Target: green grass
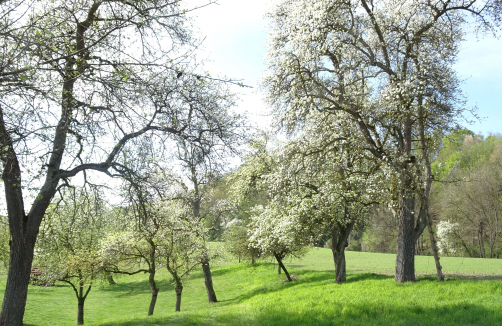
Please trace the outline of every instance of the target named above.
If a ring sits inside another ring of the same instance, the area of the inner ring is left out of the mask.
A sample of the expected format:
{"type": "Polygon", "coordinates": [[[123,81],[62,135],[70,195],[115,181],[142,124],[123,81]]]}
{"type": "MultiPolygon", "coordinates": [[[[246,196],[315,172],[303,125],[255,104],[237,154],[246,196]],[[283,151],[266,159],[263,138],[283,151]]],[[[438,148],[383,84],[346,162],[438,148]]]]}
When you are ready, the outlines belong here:
{"type": "MultiPolygon", "coordinates": [[[[291,283],[283,282],[285,275],[277,275],[277,264],[261,262],[253,266],[249,263],[233,264],[226,262],[213,270],[215,289],[220,302],[208,305],[202,272],[193,273],[185,282],[182,300],[181,313],[174,313],[175,296],[173,288],[165,272],[158,276],[160,291],[154,316],[146,317],[150,296],[146,275],[117,278],[117,285],[97,284],[91,291],[85,305],[85,325],[119,326],[152,325],[500,325],[502,318],[502,282],[479,280],[489,278],[502,279],[501,261],[457,258],[443,259],[445,270],[472,277],[474,270],[476,279],[447,278],[446,282],[438,283],[433,276],[420,276],[417,283],[396,284],[390,274],[394,267],[394,255],[375,254],[352,252],[347,253],[349,276],[346,284],[335,284],[331,251],[324,249],[315,249],[304,259],[288,262],[287,267],[299,279],[291,283]]],[[[30,286],[25,317],[25,325],[76,325],[76,312],[77,302],[73,291],[67,286],[60,285],[48,288],[30,286]]],[[[417,257],[417,274],[434,273],[433,260],[427,261],[428,257],[417,257]]],[[[0,280],[0,288],[5,287],[5,275],[0,280]]]]}
{"type": "MultiPolygon", "coordinates": [[[[440,261],[446,276],[460,278],[470,278],[490,280],[502,280],[502,260],[498,259],[464,258],[462,257],[441,257],[440,261]]],[[[388,275],[394,275],[396,254],[387,254],[347,251],[346,256],[348,273],[365,273],[369,272],[388,275]]],[[[334,271],[333,260],[331,250],[320,248],[313,248],[308,255],[301,259],[289,261],[289,265],[297,268],[321,271],[334,271]]],[[[415,267],[416,275],[423,276],[436,274],[436,268],[433,256],[416,256],[415,261],[415,267]]]]}

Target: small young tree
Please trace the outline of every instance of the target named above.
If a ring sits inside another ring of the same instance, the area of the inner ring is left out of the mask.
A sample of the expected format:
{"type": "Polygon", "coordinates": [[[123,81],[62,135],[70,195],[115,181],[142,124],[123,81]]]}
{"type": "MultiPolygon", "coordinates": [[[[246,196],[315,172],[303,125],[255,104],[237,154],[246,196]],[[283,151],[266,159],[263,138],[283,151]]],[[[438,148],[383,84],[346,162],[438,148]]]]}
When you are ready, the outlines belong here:
{"type": "Polygon", "coordinates": [[[103,257],[103,266],[106,272],[112,273],[132,275],[140,273],[147,273],[151,292],[151,299],[148,311],[149,316],[153,314],[159,290],[156,284],[155,278],[157,270],[158,260],[155,241],[144,234],[130,231],[123,231],[121,232],[114,232],[107,235],[101,243],[100,253],[103,257]]]}
{"type": "Polygon", "coordinates": [[[106,222],[104,218],[105,210],[105,205],[100,199],[102,194],[92,193],[85,189],[67,189],[49,208],[42,223],[40,235],[37,242],[37,252],[34,261],[39,267],[41,274],[38,278],[39,282],[50,284],[57,281],[69,284],[74,290],[78,303],[77,325],[84,325],[84,304],[95,280],[102,271],[102,261],[98,251],[100,239],[106,230],[106,222]]]}
{"type": "Polygon", "coordinates": [[[259,249],[250,246],[249,237],[249,230],[247,226],[241,225],[240,221],[238,220],[229,226],[228,225],[223,236],[225,243],[225,249],[231,254],[238,258],[239,264],[243,260],[250,260],[253,265],[258,257],[259,259],[261,253],[259,249]]]}
{"type": "Polygon", "coordinates": [[[275,258],[289,281],[293,281],[283,262],[286,257],[302,257],[307,251],[307,246],[311,241],[311,234],[307,228],[294,216],[285,215],[283,208],[272,203],[265,208],[259,206],[254,208],[255,215],[252,216],[249,226],[249,246],[259,250],[262,256],[271,256],[275,258]]]}
{"type": "MultiPolygon", "coordinates": [[[[224,170],[224,159],[228,156],[230,151],[234,151],[236,147],[240,145],[245,135],[242,117],[235,115],[222,115],[220,119],[222,123],[218,126],[208,124],[208,128],[213,129],[212,133],[204,134],[195,142],[189,142],[183,138],[179,138],[177,142],[177,152],[176,159],[182,164],[184,175],[188,181],[187,185],[184,185],[186,192],[184,197],[187,203],[192,209],[193,217],[200,221],[222,214],[226,211],[232,210],[232,204],[228,205],[228,201],[223,200],[217,201],[211,201],[209,197],[210,190],[217,182],[221,174],[224,170]]],[[[201,262],[205,280],[205,285],[209,303],[217,302],[216,294],[214,290],[211,272],[209,255],[201,262]]],[[[205,243],[206,237],[204,233],[201,236],[205,243]]],[[[210,102],[205,105],[215,105],[210,102]]]]}
{"type": "Polygon", "coordinates": [[[163,202],[159,213],[163,216],[166,226],[159,235],[159,242],[158,246],[159,254],[167,269],[173,278],[175,286],[176,300],[175,311],[179,313],[181,306],[181,298],[183,287],[183,278],[200,265],[205,263],[207,259],[211,259],[215,257],[207,248],[203,235],[206,231],[200,221],[191,215],[190,208],[180,201],[168,201],[163,202]]]}
{"type": "MultiPolygon", "coordinates": [[[[147,273],[152,296],[148,310],[148,316],[153,315],[159,291],[155,278],[159,265],[163,264],[163,257],[159,255],[159,245],[162,245],[163,234],[171,225],[167,219],[162,207],[164,199],[172,195],[178,181],[168,170],[149,170],[152,168],[147,165],[142,168],[135,166],[135,170],[145,173],[145,175],[129,174],[123,188],[125,208],[115,210],[115,219],[122,222],[122,230],[112,232],[102,241],[100,251],[104,258],[104,267],[107,272],[111,273],[132,275],[140,273],[147,273]]],[[[136,164],[144,164],[143,160],[137,160],[136,164]]]]}

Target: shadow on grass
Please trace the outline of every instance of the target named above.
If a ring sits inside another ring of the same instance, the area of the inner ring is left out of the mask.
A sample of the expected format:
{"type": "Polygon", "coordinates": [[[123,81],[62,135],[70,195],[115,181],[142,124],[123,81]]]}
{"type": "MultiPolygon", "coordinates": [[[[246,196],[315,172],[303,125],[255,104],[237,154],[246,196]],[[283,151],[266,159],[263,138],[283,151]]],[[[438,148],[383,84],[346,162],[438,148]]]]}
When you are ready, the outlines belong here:
{"type": "Polygon", "coordinates": [[[362,281],[367,280],[382,280],[395,278],[392,276],[382,274],[368,273],[363,273],[365,274],[361,274],[347,275],[347,279],[346,283],[350,283],[362,281]]]}
{"type": "Polygon", "coordinates": [[[231,274],[234,273],[239,270],[250,270],[262,268],[269,268],[273,266],[275,264],[267,262],[266,262],[260,261],[262,262],[257,262],[253,264],[249,262],[244,262],[233,265],[227,267],[223,267],[218,269],[211,270],[212,277],[217,276],[223,276],[227,274],[231,274]]]}
{"type": "Polygon", "coordinates": [[[480,305],[468,304],[459,304],[436,307],[406,306],[389,303],[384,305],[366,304],[348,304],[338,306],[314,306],[296,312],[294,307],[287,309],[283,307],[252,307],[247,311],[239,313],[224,311],[220,313],[216,310],[204,313],[179,313],[170,315],[166,317],[141,318],[132,320],[113,322],[100,325],[103,326],[167,325],[198,325],[205,326],[228,325],[266,325],[270,326],[281,325],[404,325],[443,325],[447,326],[460,325],[499,325],[502,315],[500,311],[488,309],[480,305]]]}
{"type": "Polygon", "coordinates": [[[502,275],[471,275],[455,274],[445,273],[446,277],[449,278],[461,279],[477,281],[502,281],[502,275]]]}
{"type": "MultiPolygon", "coordinates": [[[[149,282],[146,279],[141,281],[131,282],[118,282],[112,285],[107,284],[99,287],[100,291],[107,292],[115,292],[118,297],[123,296],[134,295],[144,293],[151,293],[149,282]]],[[[157,286],[163,291],[169,291],[174,290],[174,286],[169,282],[164,280],[156,281],[157,286]]]]}
{"type": "MultiPolygon", "coordinates": [[[[224,301],[230,301],[241,302],[252,298],[255,296],[262,294],[268,294],[281,291],[298,286],[303,286],[311,284],[325,285],[335,283],[335,274],[329,271],[324,272],[320,271],[296,270],[294,275],[298,278],[292,282],[270,283],[257,288],[230,299],[224,301]]],[[[393,278],[385,275],[368,273],[366,274],[348,275],[346,283],[350,283],[365,280],[380,280],[393,278]]],[[[343,286],[343,282],[339,285],[343,286]]]]}

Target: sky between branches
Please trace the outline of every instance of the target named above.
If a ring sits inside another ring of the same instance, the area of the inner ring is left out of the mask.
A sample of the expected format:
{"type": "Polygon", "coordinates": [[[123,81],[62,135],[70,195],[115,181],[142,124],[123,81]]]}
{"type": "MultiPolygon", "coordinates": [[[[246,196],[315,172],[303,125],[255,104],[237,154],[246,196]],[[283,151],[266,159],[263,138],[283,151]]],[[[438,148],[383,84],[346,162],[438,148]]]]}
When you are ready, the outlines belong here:
{"type": "MultiPolygon", "coordinates": [[[[218,4],[213,4],[190,13],[201,37],[205,37],[202,54],[210,60],[205,67],[214,74],[220,74],[237,79],[243,79],[244,84],[252,86],[252,89],[239,88],[234,90],[242,94],[238,109],[250,113],[251,120],[263,128],[272,120],[267,116],[268,110],[261,100],[263,96],[257,86],[260,79],[266,67],[264,62],[268,29],[265,14],[272,6],[273,0],[218,0],[218,4]]],[[[481,121],[465,126],[477,133],[481,133],[486,136],[490,133],[502,133],[502,70],[502,41],[490,35],[481,35],[477,38],[472,32],[463,45],[456,68],[460,78],[464,81],[462,89],[468,98],[467,107],[477,106],[481,121]]],[[[190,0],[189,4],[202,4],[208,0],[190,0]]]]}

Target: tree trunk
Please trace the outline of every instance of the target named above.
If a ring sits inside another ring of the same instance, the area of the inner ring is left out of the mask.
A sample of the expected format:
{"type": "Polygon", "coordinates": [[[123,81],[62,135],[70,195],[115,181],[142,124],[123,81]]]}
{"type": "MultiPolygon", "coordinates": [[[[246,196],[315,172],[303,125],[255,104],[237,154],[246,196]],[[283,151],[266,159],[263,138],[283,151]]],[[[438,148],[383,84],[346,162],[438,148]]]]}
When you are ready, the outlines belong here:
{"type": "Polygon", "coordinates": [[[440,260],[438,252],[437,245],[432,227],[432,220],[429,214],[427,213],[428,218],[428,222],[427,224],[430,238],[431,246],[433,254],[435,261],[438,279],[438,282],[444,281],[444,276],[442,272],[442,267],[440,263],[440,260]]]}
{"type": "Polygon", "coordinates": [[[489,253],[489,258],[493,258],[493,248],[495,243],[496,242],[492,240],[492,236],[490,236],[490,240],[489,253]]]}
{"type": "Polygon", "coordinates": [[[109,285],[115,285],[116,283],[114,280],[112,275],[110,273],[107,277],[107,278],[109,285]]]}
{"type": "Polygon", "coordinates": [[[19,326],[23,325],[23,319],[26,303],[29,282],[30,280],[31,268],[33,257],[33,248],[27,248],[17,241],[13,240],[11,243],[10,254],[9,269],[0,318],[0,325],[5,326],[19,326]]]}
{"type": "Polygon", "coordinates": [[[175,287],[176,295],[176,305],[175,310],[176,312],[180,312],[181,302],[181,298],[183,287],[181,283],[177,283],[175,287]]]}
{"type": "Polygon", "coordinates": [[[278,263],[278,273],[280,276],[281,272],[281,267],[278,263]]]}
{"type": "Polygon", "coordinates": [[[478,239],[480,254],[480,258],[486,258],[486,256],[484,244],[484,224],[482,220],[479,225],[478,234],[478,239]]]}
{"type": "Polygon", "coordinates": [[[84,306],[85,298],[78,298],[78,312],[77,321],[77,325],[83,325],[84,323],[84,306]]]}
{"type": "Polygon", "coordinates": [[[334,260],[335,268],[335,283],[342,283],[346,281],[346,268],[345,249],[347,245],[347,241],[351,231],[353,227],[352,223],[345,226],[338,225],[333,227],[331,231],[332,233],[332,251],[334,260]]]}
{"type": "MultiPolygon", "coordinates": [[[[34,247],[39,225],[45,209],[43,209],[42,215],[34,216],[29,220],[25,212],[22,190],[21,170],[10,134],[7,130],[3,116],[3,111],[0,105],[0,144],[2,148],[0,152],[0,157],[3,169],[1,177],[4,184],[5,198],[10,234],[12,239],[10,243],[10,253],[8,274],[0,316],[0,326],[21,326],[23,322],[23,317],[25,309],[34,251],[34,247]]],[[[43,198],[36,203],[44,202],[48,205],[47,199],[43,198]]]]}
{"type": "Polygon", "coordinates": [[[32,205],[28,215],[26,215],[23,201],[21,171],[10,134],[5,127],[5,122],[3,118],[3,112],[0,106],[0,143],[3,148],[0,154],[0,159],[3,164],[2,178],[4,183],[5,199],[9,224],[9,228],[12,239],[10,251],[10,262],[2,309],[0,313],[0,326],[21,326],[25,309],[28,289],[34,252],[34,248],[41,221],[56,191],[59,179],[56,175],[59,170],[66,143],[66,134],[70,117],[68,108],[72,102],[66,98],[73,92],[72,86],[75,81],[74,77],[64,82],[63,106],[61,115],[53,142],[53,149],[49,159],[45,181],[32,205]]]}
{"type": "Polygon", "coordinates": [[[205,281],[205,285],[209,303],[213,303],[217,302],[217,300],[215,292],[213,286],[212,277],[210,269],[209,261],[205,261],[202,265],[205,281]]]}
{"type": "Polygon", "coordinates": [[[395,280],[397,282],[402,282],[415,281],[414,259],[416,239],[416,234],[414,229],[415,225],[414,209],[415,204],[414,195],[411,191],[404,191],[401,195],[402,197],[397,214],[398,222],[398,228],[397,251],[396,259],[395,280]]]}
{"type": "Polygon", "coordinates": [[[274,255],[279,264],[280,268],[282,268],[282,269],[286,275],[289,282],[291,282],[293,281],[290,275],[284,265],[282,261],[282,257],[279,255],[275,253],[274,254],[274,255]]]}
{"type": "Polygon", "coordinates": [[[159,290],[160,289],[156,287],[156,283],[154,278],[155,276],[155,272],[150,272],[149,278],[149,282],[151,289],[152,296],[148,312],[148,316],[149,316],[153,315],[156,302],[159,290]]]}

